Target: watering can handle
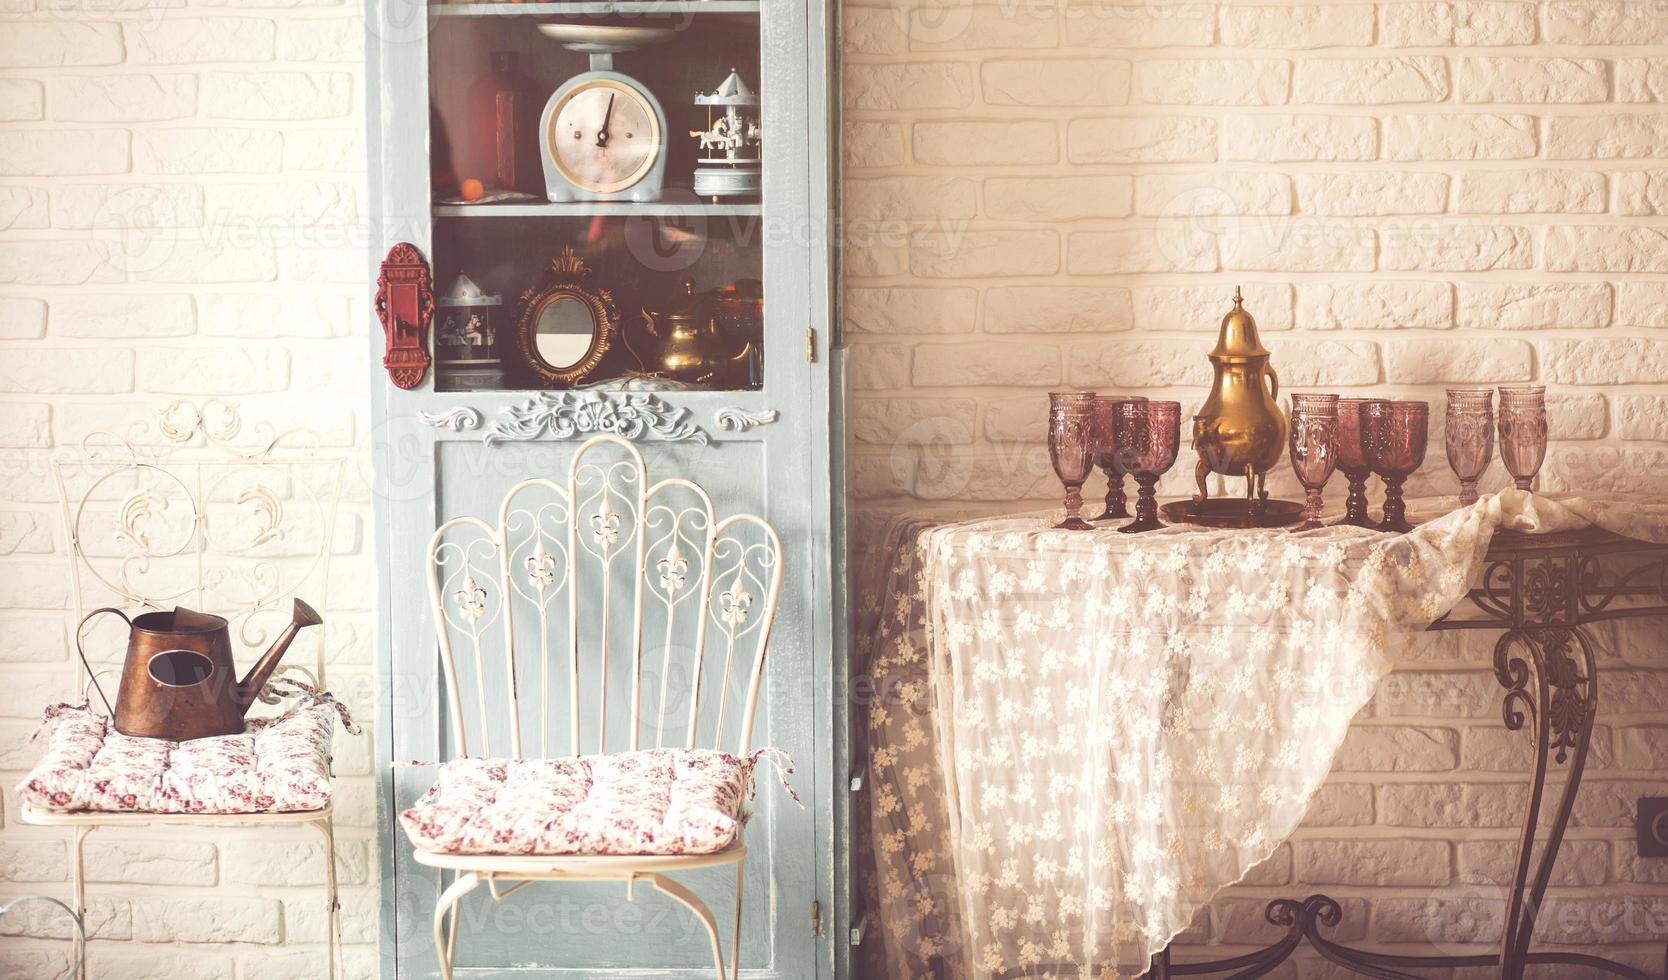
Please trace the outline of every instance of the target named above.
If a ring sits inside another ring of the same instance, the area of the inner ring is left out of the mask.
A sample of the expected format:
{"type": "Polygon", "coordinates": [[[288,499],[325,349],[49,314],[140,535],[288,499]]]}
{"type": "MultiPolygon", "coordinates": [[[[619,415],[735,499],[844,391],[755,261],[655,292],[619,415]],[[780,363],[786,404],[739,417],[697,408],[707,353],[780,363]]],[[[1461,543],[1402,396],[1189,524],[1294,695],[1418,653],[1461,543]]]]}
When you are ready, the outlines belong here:
{"type": "Polygon", "coordinates": [[[82,642],[84,629],[88,622],[101,614],[112,613],[121,617],[131,630],[133,622],[122,610],[112,607],[102,607],[87,614],[78,625],[76,632],[76,644],[78,654],[91,682],[105,704],[110,717],[114,718],[114,712],[85,654],[82,642]]]}

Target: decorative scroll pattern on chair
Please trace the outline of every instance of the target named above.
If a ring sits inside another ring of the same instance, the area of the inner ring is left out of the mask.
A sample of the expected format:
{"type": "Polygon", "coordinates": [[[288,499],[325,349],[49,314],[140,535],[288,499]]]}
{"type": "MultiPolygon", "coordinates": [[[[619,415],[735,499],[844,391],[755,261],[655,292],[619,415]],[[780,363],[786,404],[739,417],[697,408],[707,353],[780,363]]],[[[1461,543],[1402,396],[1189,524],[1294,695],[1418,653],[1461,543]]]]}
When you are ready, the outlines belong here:
{"type": "Polygon", "coordinates": [[[738,752],[748,748],[764,654],[781,584],[781,541],[765,521],[749,514],[718,518],[710,495],[694,481],[673,478],[651,483],[641,451],[624,438],[603,434],[577,447],[563,481],[539,478],[519,482],[504,495],[495,524],[470,516],[443,523],[430,542],[431,583],[456,754],[468,756],[563,753],[553,716],[566,716],[567,755],[645,748],[683,747],[739,741],[738,752]],[[620,739],[621,690],[610,691],[610,664],[629,657],[629,689],[622,693],[630,734],[620,739]],[[523,730],[523,712],[538,708],[537,740],[523,730]],[[523,699],[523,685],[537,681],[537,697],[523,699]],[[732,693],[732,678],[746,682],[732,693]]]}
{"type": "MultiPolygon", "coordinates": [[[[250,647],[267,645],[289,620],[289,601],[302,592],[315,599],[329,593],[328,566],[346,459],[323,449],[317,433],[301,428],[280,429],[266,422],[247,424],[233,404],[213,398],[204,402],[174,401],[151,419],[85,435],[76,450],[54,458],[53,469],[70,543],[72,583],[79,618],[81,605],[114,605],[129,609],[164,609],[180,603],[227,617],[238,643],[250,647]]],[[[310,670],[292,660],[279,670],[304,675],[313,687],[322,684],[323,631],[308,640],[320,654],[310,670]]],[[[84,676],[76,693],[85,694],[84,676]]]]}

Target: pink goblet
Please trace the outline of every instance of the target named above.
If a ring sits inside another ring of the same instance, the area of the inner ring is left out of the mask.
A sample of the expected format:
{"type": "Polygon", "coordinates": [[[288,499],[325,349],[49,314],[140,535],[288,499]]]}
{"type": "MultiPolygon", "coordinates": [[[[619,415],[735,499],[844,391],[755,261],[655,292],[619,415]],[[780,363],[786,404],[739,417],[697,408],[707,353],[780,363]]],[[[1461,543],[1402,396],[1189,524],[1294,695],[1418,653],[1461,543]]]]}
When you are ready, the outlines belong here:
{"type": "Polygon", "coordinates": [[[1050,420],[1048,443],[1052,464],[1066,491],[1064,500],[1066,519],[1055,526],[1060,529],[1089,530],[1093,526],[1081,518],[1082,486],[1093,469],[1093,407],[1095,396],[1092,391],[1050,392],[1050,420]]]}
{"type": "Polygon", "coordinates": [[[1295,531],[1310,530],[1322,527],[1322,491],[1338,462],[1337,442],[1338,396],[1334,394],[1292,394],[1291,399],[1291,425],[1289,435],[1290,458],[1295,473],[1306,494],[1303,523],[1295,527],[1295,531]]]}
{"type": "Polygon", "coordinates": [[[1130,471],[1131,453],[1121,450],[1117,441],[1115,419],[1117,405],[1124,402],[1146,402],[1145,396],[1120,396],[1096,396],[1094,404],[1094,446],[1095,464],[1105,473],[1108,483],[1104,512],[1095,518],[1095,522],[1129,517],[1123,477],[1130,471]]]}
{"type": "Polygon", "coordinates": [[[1348,482],[1345,517],[1337,523],[1360,527],[1372,527],[1368,513],[1367,481],[1372,472],[1371,456],[1367,451],[1370,437],[1367,424],[1368,406],[1383,405],[1387,408],[1389,403],[1382,399],[1352,398],[1339,398],[1336,433],[1338,456],[1338,469],[1343,471],[1348,482]]]}
{"type": "Polygon", "coordinates": [[[1463,506],[1470,506],[1478,501],[1477,485],[1492,459],[1494,447],[1494,422],[1492,404],[1493,389],[1484,387],[1448,388],[1445,427],[1445,448],[1450,467],[1460,482],[1459,502],[1463,506]]]}
{"type": "Polygon", "coordinates": [[[1499,430],[1501,455],[1517,489],[1529,491],[1546,455],[1548,438],[1548,422],[1545,403],[1545,387],[1538,385],[1500,386],[1501,401],[1498,426],[1499,430]]]}
{"type": "Polygon", "coordinates": [[[1367,411],[1369,439],[1368,450],[1375,471],[1386,485],[1383,519],[1375,528],[1382,531],[1407,532],[1413,528],[1407,520],[1403,489],[1404,480],[1420,467],[1427,449],[1429,406],[1426,402],[1397,400],[1382,406],[1369,405],[1367,411]]]}
{"type": "Polygon", "coordinates": [[[1155,486],[1159,478],[1173,466],[1179,449],[1181,405],[1175,401],[1146,401],[1119,404],[1116,419],[1117,439],[1120,447],[1131,447],[1133,454],[1132,472],[1139,487],[1135,521],[1118,529],[1122,533],[1136,533],[1164,527],[1158,516],[1155,486]]]}

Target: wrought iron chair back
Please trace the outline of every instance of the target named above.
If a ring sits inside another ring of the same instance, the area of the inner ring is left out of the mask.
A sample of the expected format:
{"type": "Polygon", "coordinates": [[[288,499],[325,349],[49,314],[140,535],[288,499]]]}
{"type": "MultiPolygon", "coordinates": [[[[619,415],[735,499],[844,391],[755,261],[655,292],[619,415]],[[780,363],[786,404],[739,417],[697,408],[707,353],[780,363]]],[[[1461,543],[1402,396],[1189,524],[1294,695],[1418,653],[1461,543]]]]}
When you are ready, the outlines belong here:
{"type": "Polygon", "coordinates": [[[494,524],[471,515],[448,520],[431,537],[429,583],[456,755],[538,757],[567,754],[653,747],[710,747],[743,752],[749,747],[768,643],[782,583],[781,546],[776,530],[758,516],[740,514],[718,519],[709,493],[690,480],[671,478],[650,484],[643,454],[626,439],[602,434],[575,449],[564,480],[524,479],[505,493],[494,524]],[[537,732],[524,731],[523,688],[537,678],[537,732]],[[628,691],[610,690],[611,669],[629,657],[628,691]],[[610,728],[610,704],[619,712],[622,692],[628,732],[610,728]],[[558,710],[566,715],[565,726],[552,726],[558,710]],[[494,705],[507,705],[507,716],[493,714],[494,705]]]}
{"type": "MultiPolygon", "coordinates": [[[[247,427],[232,404],[212,399],[200,405],[178,400],[162,410],[154,421],[136,421],[121,431],[100,430],[85,436],[76,449],[53,458],[52,465],[67,540],[72,606],[78,624],[87,608],[102,606],[159,610],[182,604],[227,618],[235,641],[251,649],[268,644],[288,622],[290,600],[299,596],[322,606],[328,602],[330,564],[346,464],[346,454],[323,451],[318,434],[305,429],[278,430],[265,422],[247,427]]],[[[305,674],[316,688],[325,686],[326,625],[298,640],[280,671],[305,674]],[[314,654],[309,668],[297,656],[310,647],[314,654]]],[[[95,662],[122,655],[123,645],[88,648],[95,662]]],[[[75,660],[76,697],[86,697],[89,677],[75,660]]]]}
{"type": "MultiPolygon", "coordinates": [[[[305,429],[280,430],[264,422],[246,427],[235,405],[215,399],[198,404],[181,400],[168,405],[154,420],[134,422],[121,431],[97,430],[51,462],[67,544],[72,609],[79,625],[87,607],[160,609],[183,603],[227,618],[235,644],[264,648],[290,620],[290,600],[300,596],[329,610],[331,557],[335,550],[338,507],[347,470],[346,452],[324,452],[319,434],[305,429]]],[[[86,919],[84,843],[90,832],[103,827],[160,825],[185,827],[306,825],[323,837],[330,980],[343,974],[332,810],[220,814],[35,810],[25,805],[18,814],[22,823],[71,829],[69,852],[74,914],[86,919]]],[[[326,624],[302,634],[272,678],[298,673],[325,688],[326,624]],[[298,659],[309,643],[314,654],[311,670],[298,659]]],[[[86,648],[94,667],[121,663],[125,640],[86,648]]],[[[89,677],[78,658],[72,661],[78,698],[86,698],[89,677]]],[[[281,698],[264,692],[260,700],[275,705],[281,698]]]]}

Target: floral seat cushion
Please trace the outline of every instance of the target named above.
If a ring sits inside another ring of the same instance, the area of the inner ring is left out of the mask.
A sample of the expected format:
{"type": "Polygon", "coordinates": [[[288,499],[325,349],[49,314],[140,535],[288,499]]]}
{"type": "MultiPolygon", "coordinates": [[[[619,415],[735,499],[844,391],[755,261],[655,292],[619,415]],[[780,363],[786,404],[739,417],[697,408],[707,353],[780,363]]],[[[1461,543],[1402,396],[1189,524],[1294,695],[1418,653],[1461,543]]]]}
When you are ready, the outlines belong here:
{"type": "Polygon", "coordinates": [[[179,742],[123,735],[114,729],[107,717],[85,706],[59,705],[47,709],[37,739],[46,735],[46,754],[16,789],[24,805],[57,811],[136,812],[166,814],[239,814],[322,810],[331,800],[330,771],[332,727],[340,707],[327,695],[308,698],[276,718],[250,720],[244,734],[179,742]]]}
{"type": "Polygon", "coordinates": [[[441,765],[435,784],[399,818],[414,847],[434,853],[494,855],[687,855],[715,853],[730,845],[747,816],[743,807],[751,792],[754,767],[765,750],[741,757],[713,750],[657,749],[562,759],[461,759],[441,765]]]}

